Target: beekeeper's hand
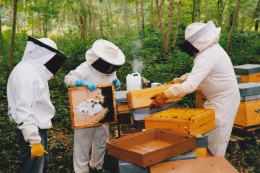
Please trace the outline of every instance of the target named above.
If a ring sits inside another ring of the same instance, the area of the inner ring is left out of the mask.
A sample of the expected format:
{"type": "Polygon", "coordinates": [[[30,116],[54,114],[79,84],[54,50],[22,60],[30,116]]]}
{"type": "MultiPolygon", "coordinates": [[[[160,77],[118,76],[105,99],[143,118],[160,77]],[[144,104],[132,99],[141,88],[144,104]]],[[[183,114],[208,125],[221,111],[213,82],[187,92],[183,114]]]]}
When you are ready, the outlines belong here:
{"type": "Polygon", "coordinates": [[[114,88],[117,90],[120,86],[121,84],[119,79],[115,79],[114,81],[113,79],[114,88]]]}
{"type": "Polygon", "coordinates": [[[44,147],[40,144],[42,143],[35,143],[31,144],[31,160],[35,159],[33,158],[41,159],[45,152],[46,155],[47,154],[48,154],[44,149],[44,147]]]}
{"type": "Polygon", "coordinates": [[[91,91],[96,90],[96,86],[93,82],[84,80],[82,79],[76,79],[75,81],[75,85],[78,86],[87,86],[91,91]]]}
{"type": "Polygon", "coordinates": [[[154,99],[150,105],[150,107],[149,105],[150,109],[155,108],[153,107],[158,107],[162,108],[166,102],[169,98],[163,93],[165,92],[161,92],[161,93],[155,95],[150,98],[153,99],[154,99]]]}
{"type": "Polygon", "coordinates": [[[189,73],[187,73],[183,75],[179,78],[174,78],[173,80],[173,84],[180,84],[184,82],[184,80],[185,82],[188,77],[189,73]]]}

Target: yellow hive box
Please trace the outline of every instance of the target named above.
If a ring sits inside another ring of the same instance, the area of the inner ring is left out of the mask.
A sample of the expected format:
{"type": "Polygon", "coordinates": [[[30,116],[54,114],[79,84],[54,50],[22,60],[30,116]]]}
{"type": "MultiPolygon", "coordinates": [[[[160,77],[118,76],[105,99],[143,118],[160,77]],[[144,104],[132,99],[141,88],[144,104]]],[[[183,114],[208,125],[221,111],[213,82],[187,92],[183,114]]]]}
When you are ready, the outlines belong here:
{"type": "Polygon", "coordinates": [[[240,103],[236,117],[234,123],[235,125],[239,125],[245,127],[251,126],[258,125],[260,124],[260,100],[250,100],[252,101],[240,102],[240,103]]]}
{"type": "Polygon", "coordinates": [[[208,109],[188,108],[172,108],[167,110],[145,117],[145,129],[157,128],[166,129],[170,129],[175,131],[178,132],[195,135],[201,135],[215,128],[215,113],[213,109],[208,109]]]}

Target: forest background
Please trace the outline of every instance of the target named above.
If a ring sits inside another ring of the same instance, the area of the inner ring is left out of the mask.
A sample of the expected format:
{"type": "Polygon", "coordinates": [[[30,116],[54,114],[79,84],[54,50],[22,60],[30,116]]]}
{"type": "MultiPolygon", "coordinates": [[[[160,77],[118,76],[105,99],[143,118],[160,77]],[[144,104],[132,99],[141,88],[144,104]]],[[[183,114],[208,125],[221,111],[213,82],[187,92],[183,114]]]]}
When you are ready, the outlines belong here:
{"type": "MultiPolygon", "coordinates": [[[[9,74],[13,68],[22,58],[28,35],[38,38],[49,37],[55,41],[59,49],[69,57],[58,73],[49,82],[51,99],[56,109],[56,114],[52,121],[54,126],[48,131],[49,143],[49,153],[50,159],[49,172],[73,172],[72,160],[73,134],[71,127],[68,97],[68,90],[64,83],[64,77],[70,70],[74,69],[81,63],[85,61],[84,54],[96,39],[106,39],[114,43],[123,51],[127,60],[125,65],[118,70],[117,74],[122,85],[120,90],[126,90],[126,75],[135,72],[140,72],[142,76],[149,80],[164,83],[191,71],[193,63],[191,58],[179,50],[177,45],[184,40],[184,31],[188,24],[195,22],[205,22],[212,20],[217,27],[221,27],[221,37],[219,43],[228,53],[234,65],[249,64],[260,64],[259,27],[260,12],[259,7],[259,0],[129,0],[0,0],[0,111],[0,173],[19,172],[20,165],[17,141],[14,136],[14,130],[15,126],[9,119],[6,92],[6,85],[9,74]]],[[[230,142],[228,148],[226,156],[229,162],[241,172],[260,172],[260,144],[253,140],[243,142],[230,142]]],[[[180,103],[181,107],[195,107],[194,92],[184,97],[180,103]]],[[[116,159],[106,156],[105,163],[105,169],[109,172],[117,172],[116,159]]],[[[116,129],[117,125],[110,125],[111,132],[116,129]]]]}

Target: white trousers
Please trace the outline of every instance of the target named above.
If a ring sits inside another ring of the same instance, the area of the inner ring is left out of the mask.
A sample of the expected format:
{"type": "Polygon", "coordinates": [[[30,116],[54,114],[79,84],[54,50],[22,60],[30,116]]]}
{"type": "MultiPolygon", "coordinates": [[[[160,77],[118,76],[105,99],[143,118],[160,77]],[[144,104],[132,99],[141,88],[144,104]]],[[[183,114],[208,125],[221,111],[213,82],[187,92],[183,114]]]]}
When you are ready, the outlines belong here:
{"type": "Polygon", "coordinates": [[[106,143],[109,139],[109,132],[108,125],[103,125],[101,126],[93,127],[81,129],[78,129],[74,130],[74,142],[73,161],[74,169],[75,173],[88,173],[89,169],[88,164],[93,168],[102,169],[103,167],[104,159],[106,148],[106,143]],[[91,152],[91,157],[90,154],[90,150],[91,152]]]}

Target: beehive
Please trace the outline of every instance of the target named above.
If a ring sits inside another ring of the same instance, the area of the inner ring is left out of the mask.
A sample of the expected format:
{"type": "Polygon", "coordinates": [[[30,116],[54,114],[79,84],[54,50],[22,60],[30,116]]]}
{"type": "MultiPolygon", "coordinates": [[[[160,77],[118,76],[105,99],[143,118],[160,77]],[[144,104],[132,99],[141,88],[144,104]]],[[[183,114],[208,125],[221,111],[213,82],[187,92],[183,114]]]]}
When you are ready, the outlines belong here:
{"type": "Polygon", "coordinates": [[[178,132],[195,135],[200,135],[205,133],[215,128],[215,114],[213,109],[208,109],[186,108],[172,108],[167,110],[145,117],[145,128],[148,129],[154,128],[171,129],[178,132]]]}
{"type": "Polygon", "coordinates": [[[196,148],[196,140],[195,136],[181,133],[178,133],[171,130],[161,129],[152,129],[128,135],[124,137],[113,140],[107,142],[107,148],[108,154],[120,159],[134,164],[140,166],[144,168],[160,162],[170,158],[187,152],[192,150],[196,148]]]}
{"type": "Polygon", "coordinates": [[[235,120],[234,124],[237,125],[245,127],[252,126],[260,124],[260,83],[241,83],[243,84],[239,84],[239,88],[241,99],[237,114],[235,120]]]}
{"type": "Polygon", "coordinates": [[[242,83],[255,82],[260,83],[260,65],[258,64],[246,64],[242,65],[234,66],[234,70],[237,76],[241,76],[241,81],[242,83]]]}

